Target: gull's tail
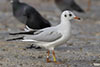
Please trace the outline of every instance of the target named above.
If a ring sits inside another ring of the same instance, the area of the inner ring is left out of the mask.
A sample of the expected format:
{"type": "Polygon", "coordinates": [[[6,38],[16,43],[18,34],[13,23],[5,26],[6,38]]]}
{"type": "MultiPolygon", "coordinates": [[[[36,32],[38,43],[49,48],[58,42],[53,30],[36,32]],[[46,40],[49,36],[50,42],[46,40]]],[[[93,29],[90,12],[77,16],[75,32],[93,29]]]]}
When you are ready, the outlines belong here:
{"type": "Polygon", "coordinates": [[[23,40],[24,38],[24,36],[21,37],[9,39],[5,40],[8,41],[12,41],[19,40],[23,40]]]}
{"type": "MultiPolygon", "coordinates": [[[[33,44],[27,47],[25,48],[28,49],[33,49],[31,48],[40,49],[42,48],[39,46],[37,46],[33,44]]],[[[23,37],[14,38],[10,39],[5,40],[7,41],[12,41],[19,40],[23,40],[24,39],[24,35],[23,37]]]]}
{"type": "Polygon", "coordinates": [[[29,32],[24,31],[24,32],[13,33],[9,33],[9,35],[15,35],[26,34],[30,35],[34,34],[35,31],[27,31],[29,32]]]}

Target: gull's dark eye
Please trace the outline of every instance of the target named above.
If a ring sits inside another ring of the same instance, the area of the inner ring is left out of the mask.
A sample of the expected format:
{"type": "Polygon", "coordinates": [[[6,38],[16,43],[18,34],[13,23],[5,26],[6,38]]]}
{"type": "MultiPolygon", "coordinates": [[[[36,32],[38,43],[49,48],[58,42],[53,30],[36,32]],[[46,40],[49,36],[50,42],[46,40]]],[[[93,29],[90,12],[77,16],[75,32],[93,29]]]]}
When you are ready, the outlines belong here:
{"type": "Polygon", "coordinates": [[[64,16],[67,17],[66,13],[64,16]]]}
{"type": "Polygon", "coordinates": [[[69,14],[70,18],[72,15],[73,14],[69,14]]]}

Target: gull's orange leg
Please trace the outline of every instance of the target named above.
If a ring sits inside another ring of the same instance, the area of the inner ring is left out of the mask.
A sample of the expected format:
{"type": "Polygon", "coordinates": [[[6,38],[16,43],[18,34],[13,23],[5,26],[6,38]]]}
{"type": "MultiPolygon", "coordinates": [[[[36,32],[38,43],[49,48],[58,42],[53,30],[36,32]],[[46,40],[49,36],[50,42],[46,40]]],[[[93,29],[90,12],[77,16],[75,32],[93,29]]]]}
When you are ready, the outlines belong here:
{"type": "Polygon", "coordinates": [[[90,11],[91,4],[91,0],[88,0],[88,6],[87,11],[90,11]]]}
{"type": "Polygon", "coordinates": [[[55,51],[52,51],[53,57],[53,61],[57,64],[62,64],[59,62],[57,62],[55,54],[55,51]]]}
{"type": "Polygon", "coordinates": [[[53,61],[56,62],[56,58],[55,53],[56,52],[52,51],[53,57],[53,61]]]}
{"type": "Polygon", "coordinates": [[[48,51],[47,60],[48,63],[52,61],[49,60],[50,53],[49,49],[48,51]]]}

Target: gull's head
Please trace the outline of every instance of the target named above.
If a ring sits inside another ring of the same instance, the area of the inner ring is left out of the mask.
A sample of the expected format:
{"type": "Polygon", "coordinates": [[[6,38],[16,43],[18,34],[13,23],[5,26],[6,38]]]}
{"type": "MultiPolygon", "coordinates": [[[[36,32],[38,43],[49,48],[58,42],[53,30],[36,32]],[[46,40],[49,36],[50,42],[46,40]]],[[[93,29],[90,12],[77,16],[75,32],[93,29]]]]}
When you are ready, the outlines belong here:
{"type": "Polygon", "coordinates": [[[67,10],[65,11],[61,14],[61,20],[70,20],[75,19],[80,20],[80,18],[74,15],[74,13],[70,11],[67,10]]]}
{"type": "Polygon", "coordinates": [[[11,3],[18,2],[20,1],[18,0],[10,0],[11,3]]]}

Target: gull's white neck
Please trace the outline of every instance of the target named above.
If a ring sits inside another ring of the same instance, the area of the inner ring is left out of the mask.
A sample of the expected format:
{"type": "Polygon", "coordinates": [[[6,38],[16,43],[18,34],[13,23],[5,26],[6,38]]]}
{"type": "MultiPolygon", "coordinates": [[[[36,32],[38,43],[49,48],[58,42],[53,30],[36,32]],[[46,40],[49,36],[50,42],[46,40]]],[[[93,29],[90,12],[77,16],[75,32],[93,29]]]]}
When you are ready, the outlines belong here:
{"type": "MultiPolygon", "coordinates": [[[[69,20],[65,19],[66,20],[61,19],[61,23],[57,26],[58,28],[58,32],[62,33],[63,36],[67,38],[69,38],[69,37],[71,33],[71,24],[69,20]]],[[[66,40],[66,39],[65,38],[65,40],[66,40]]]]}
{"type": "Polygon", "coordinates": [[[58,26],[60,30],[65,30],[70,31],[71,27],[71,24],[69,20],[67,19],[65,19],[61,18],[61,22],[58,26]]]}

